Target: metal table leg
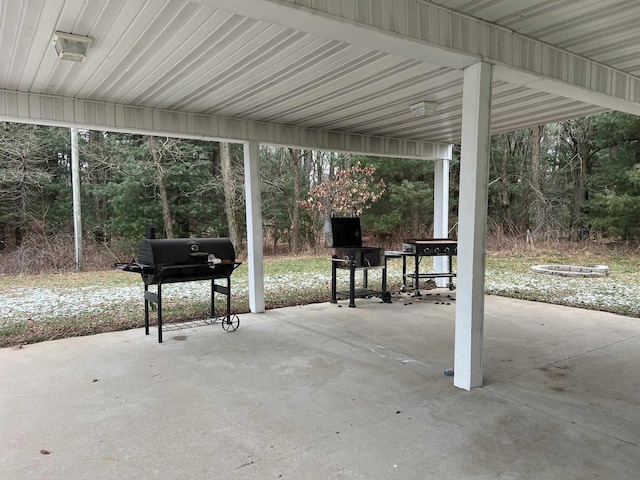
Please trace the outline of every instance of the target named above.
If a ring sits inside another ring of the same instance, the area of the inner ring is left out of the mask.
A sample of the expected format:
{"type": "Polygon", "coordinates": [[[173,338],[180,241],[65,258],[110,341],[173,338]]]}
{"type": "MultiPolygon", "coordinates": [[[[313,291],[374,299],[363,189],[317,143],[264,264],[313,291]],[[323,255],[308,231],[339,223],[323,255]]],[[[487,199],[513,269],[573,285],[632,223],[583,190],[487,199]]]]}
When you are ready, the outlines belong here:
{"type": "Polygon", "coordinates": [[[414,254],[415,265],[414,288],[415,286],[414,296],[422,296],[422,295],[419,290],[419,272],[420,256],[416,254],[415,256],[414,254]]]}

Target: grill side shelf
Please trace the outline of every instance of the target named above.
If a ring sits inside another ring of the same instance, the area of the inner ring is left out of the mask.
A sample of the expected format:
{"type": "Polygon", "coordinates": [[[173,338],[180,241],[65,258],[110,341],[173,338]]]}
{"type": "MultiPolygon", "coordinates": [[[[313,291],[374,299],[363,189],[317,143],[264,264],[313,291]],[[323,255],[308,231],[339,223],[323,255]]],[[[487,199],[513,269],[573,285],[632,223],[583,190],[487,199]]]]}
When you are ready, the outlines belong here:
{"type": "Polygon", "coordinates": [[[116,263],[112,266],[123,271],[137,273],[146,273],[151,272],[154,270],[152,266],[133,261],[127,263],[116,263]]]}

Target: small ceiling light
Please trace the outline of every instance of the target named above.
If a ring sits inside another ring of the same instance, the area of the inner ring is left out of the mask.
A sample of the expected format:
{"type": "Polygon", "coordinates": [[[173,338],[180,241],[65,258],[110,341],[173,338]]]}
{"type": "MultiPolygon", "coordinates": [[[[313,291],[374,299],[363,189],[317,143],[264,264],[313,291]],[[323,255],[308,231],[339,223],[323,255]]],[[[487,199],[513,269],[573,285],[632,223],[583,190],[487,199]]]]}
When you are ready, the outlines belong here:
{"type": "Polygon", "coordinates": [[[86,57],[86,53],[88,48],[92,42],[92,38],[56,31],[54,41],[54,46],[57,54],[60,59],[78,62],[83,62],[86,57]]]}
{"type": "Polygon", "coordinates": [[[409,106],[414,117],[422,117],[432,115],[434,114],[437,108],[438,104],[434,102],[423,101],[409,106]]]}

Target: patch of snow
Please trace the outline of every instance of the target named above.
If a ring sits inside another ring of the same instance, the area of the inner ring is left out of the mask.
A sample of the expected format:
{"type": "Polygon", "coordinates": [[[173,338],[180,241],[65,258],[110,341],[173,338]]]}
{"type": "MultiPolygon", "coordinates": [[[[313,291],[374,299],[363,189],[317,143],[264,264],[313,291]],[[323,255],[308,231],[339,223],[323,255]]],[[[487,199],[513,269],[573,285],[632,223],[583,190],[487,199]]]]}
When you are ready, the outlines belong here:
{"type": "MultiPolygon", "coordinates": [[[[0,293],[0,321],[5,323],[31,319],[35,321],[59,317],[69,317],[89,313],[96,314],[112,312],[116,309],[129,310],[143,308],[143,284],[134,286],[108,287],[97,285],[77,288],[59,287],[28,287],[4,288],[0,293]]],[[[501,273],[488,270],[486,276],[486,293],[536,299],[598,309],[624,309],[634,315],[640,316],[640,286],[622,284],[605,277],[588,279],[517,273],[501,273]]],[[[331,279],[330,272],[322,273],[265,275],[265,292],[268,297],[286,291],[301,291],[311,289],[326,288],[328,295],[331,279]]],[[[183,302],[208,302],[210,295],[210,282],[205,281],[168,284],[163,286],[163,296],[168,303],[183,302]]],[[[243,277],[236,277],[232,282],[232,295],[248,296],[248,280],[243,277]]],[[[369,271],[370,286],[380,281],[380,271],[369,271]]],[[[390,271],[388,282],[401,282],[401,275],[390,271]]],[[[348,275],[340,275],[338,279],[339,286],[348,282],[348,275]]]]}

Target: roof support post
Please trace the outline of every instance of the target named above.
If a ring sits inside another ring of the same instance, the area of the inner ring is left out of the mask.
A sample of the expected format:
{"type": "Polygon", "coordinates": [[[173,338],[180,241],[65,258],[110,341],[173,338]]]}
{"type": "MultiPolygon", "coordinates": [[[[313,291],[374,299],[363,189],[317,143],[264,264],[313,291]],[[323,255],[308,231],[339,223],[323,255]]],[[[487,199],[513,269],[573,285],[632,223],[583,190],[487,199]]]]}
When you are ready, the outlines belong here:
{"type": "Polygon", "coordinates": [[[247,232],[247,258],[249,273],[249,305],[252,313],[261,313],[265,311],[264,285],[263,253],[261,201],[259,170],[259,144],[255,142],[244,143],[245,196],[247,232]]]}
{"type": "MultiPolygon", "coordinates": [[[[449,226],[448,223],[449,201],[449,159],[439,159],[435,161],[434,178],[434,230],[433,234],[434,238],[447,238],[449,226]]],[[[434,256],[434,272],[444,272],[448,271],[448,262],[449,258],[445,256],[434,256]]],[[[445,287],[449,283],[449,279],[445,278],[435,278],[436,287],[445,287]]],[[[449,148],[449,158],[451,158],[452,150],[452,145],[449,148]]]]}
{"type": "Polygon", "coordinates": [[[79,272],[84,264],[82,238],[83,238],[82,229],[81,201],[80,182],[80,172],[78,142],[78,128],[70,128],[71,138],[71,161],[72,183],[73,216],[74,228],[75,264],[75,271],[79,272]]]}
{"type": "Polygon", "coordinates": [[[482,359],[484,315],[485,258],[489,167],[491,94],[492,68],[491,64],[480,62],[465,68],[464,73],[460,183],[457,284],[455,336],[454,386],[467,390],[482,386],[482,359]]]}

